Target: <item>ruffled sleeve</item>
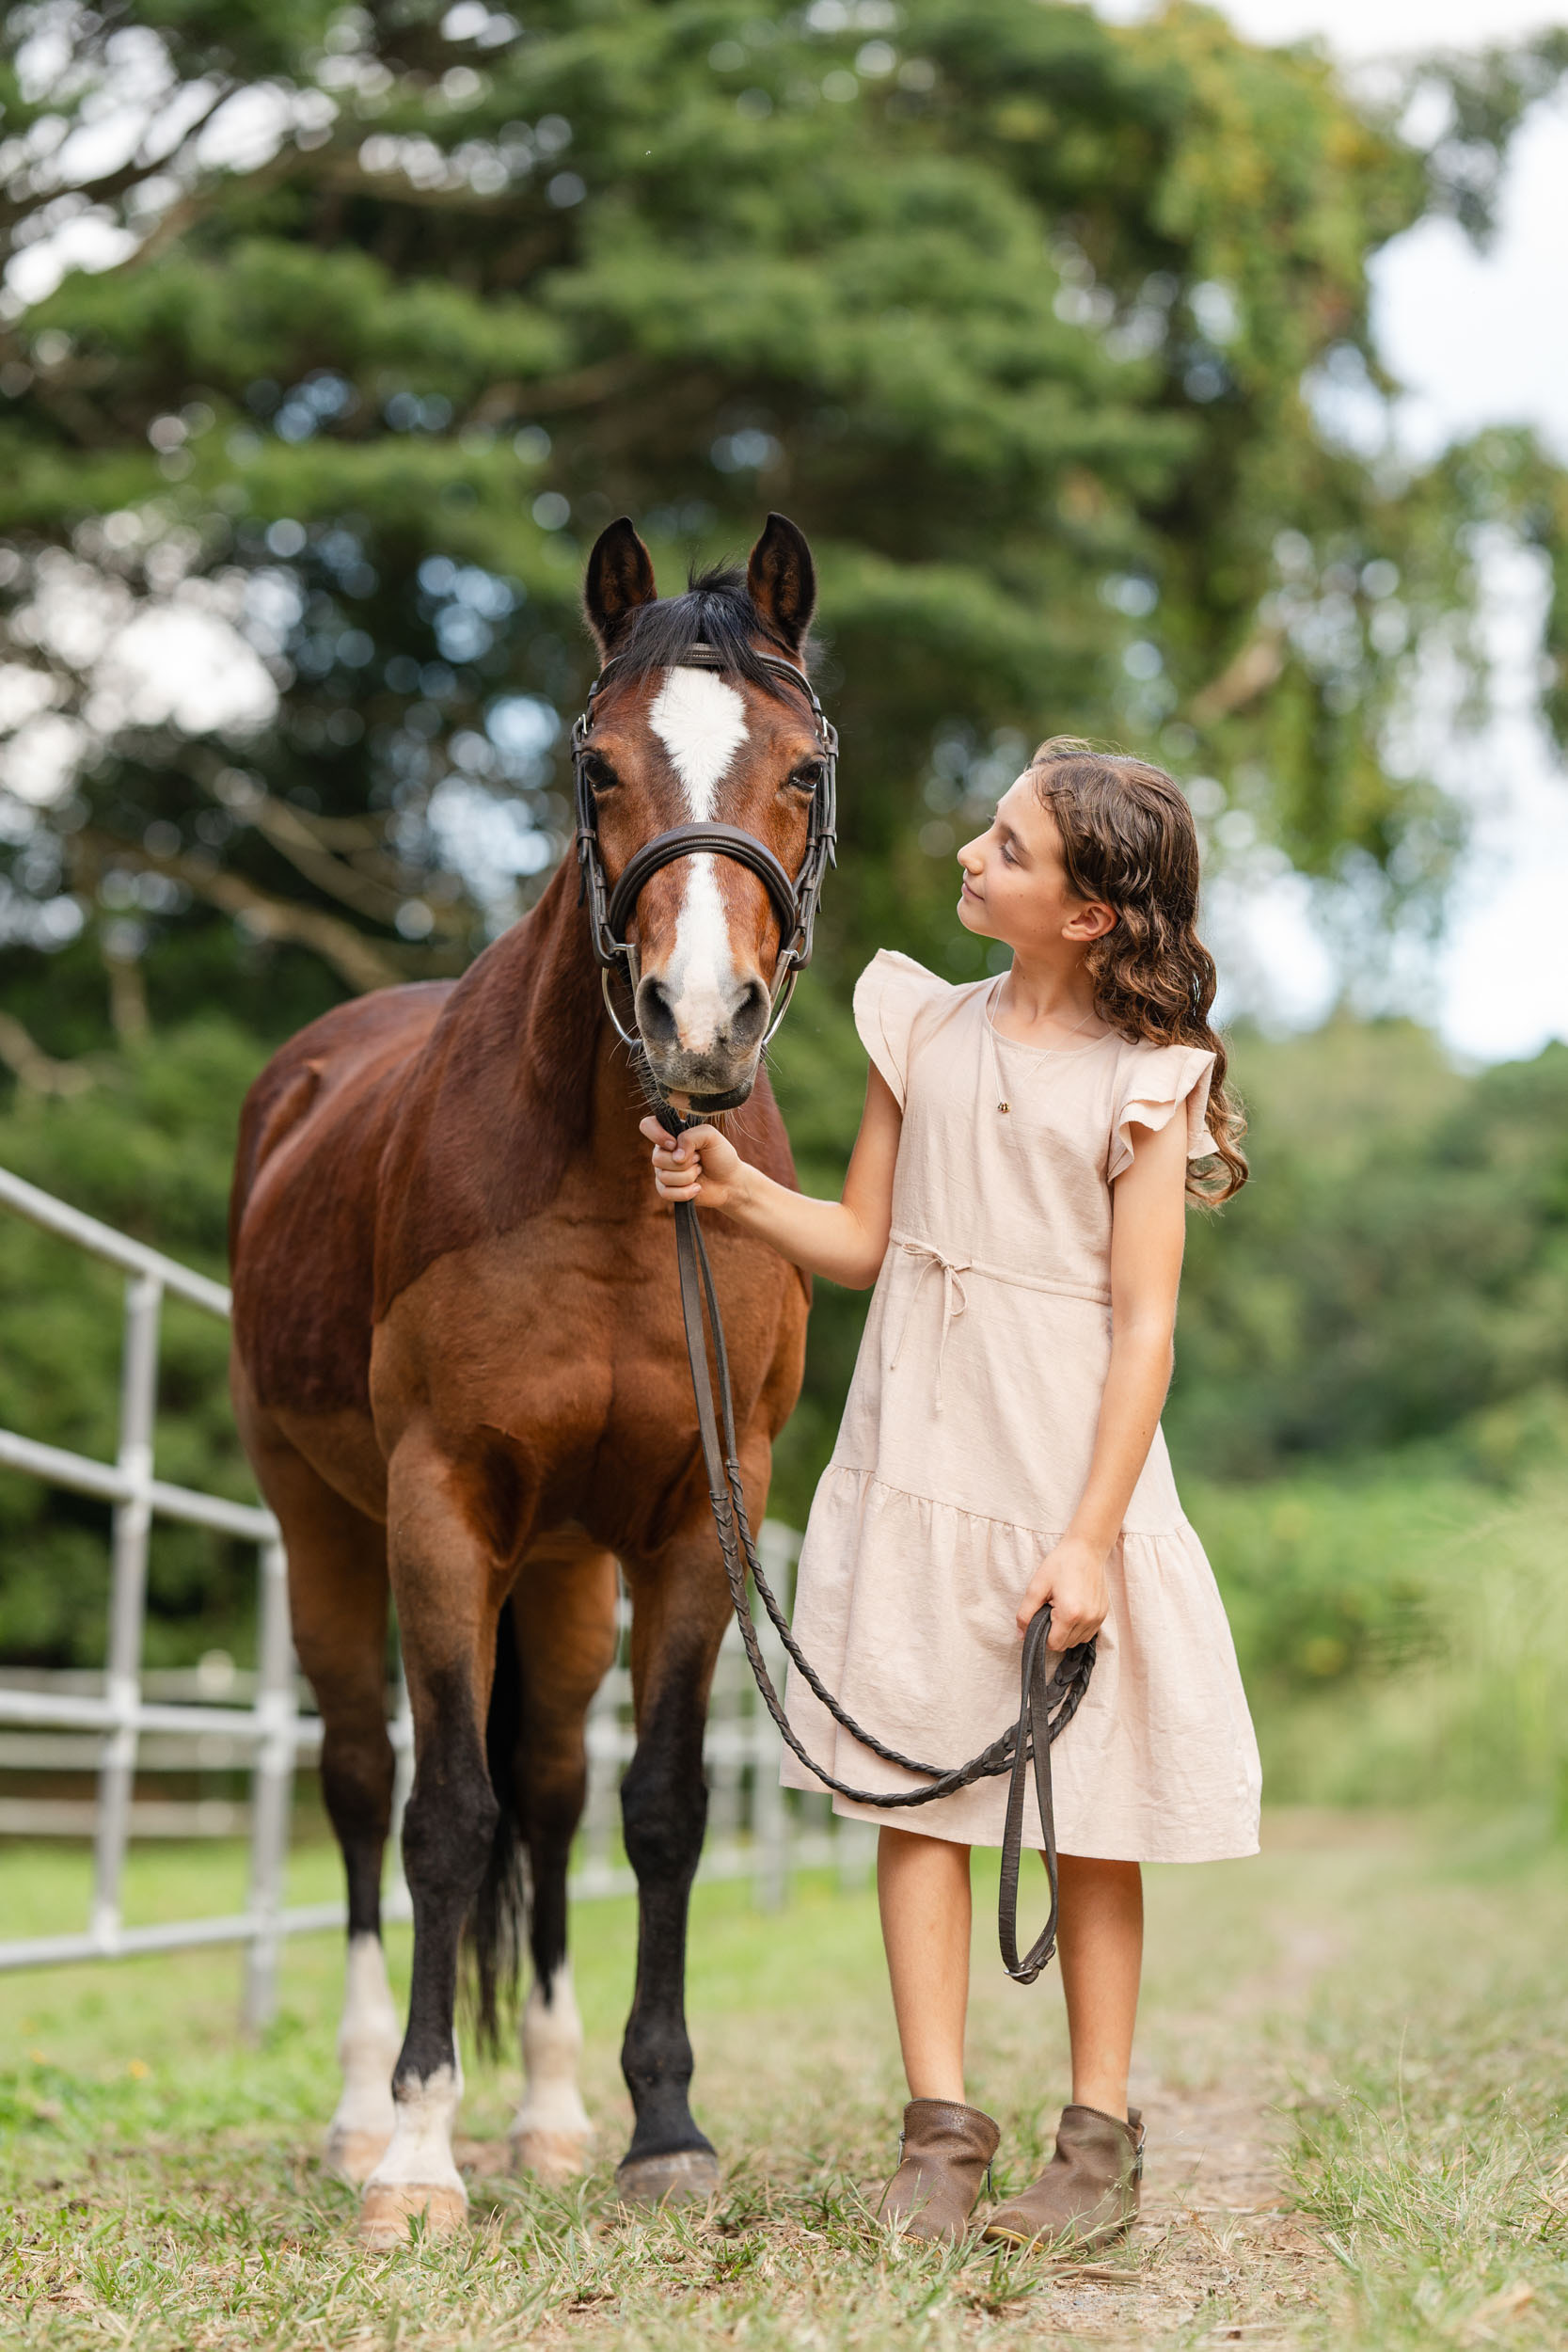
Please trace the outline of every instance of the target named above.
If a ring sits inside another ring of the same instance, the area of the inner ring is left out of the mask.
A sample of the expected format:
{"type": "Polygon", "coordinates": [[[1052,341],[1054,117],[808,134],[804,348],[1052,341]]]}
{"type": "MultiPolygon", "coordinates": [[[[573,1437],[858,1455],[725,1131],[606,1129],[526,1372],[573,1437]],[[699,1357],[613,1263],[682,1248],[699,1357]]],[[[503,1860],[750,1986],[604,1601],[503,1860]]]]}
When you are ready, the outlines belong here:
{"type": "Polygon", "coordinates": [[[1117,1103],[1111,1142],[1108,1181],[1113,1182],[1133,1163],[1132,1126],[1151,1131],[1162,1131],[1180,1107],[1185,1111],[1188,1161],[1208,1158],[1217,1149],[1205,1120],[1215,1055],[1212,1051],[1184,1046],[1137,1047],[1123,1056],[1117,1074],[1117,1103]]]}
{"type": "Polygon", "coordinates": [[[919,1014],[927,1007],[953,993],[950,985],[898,951],[880,950],[863,973],[854,990],[853,1009],[858,1033],[871,1058],[903,1109],[913,1031],[919,1014]]]}

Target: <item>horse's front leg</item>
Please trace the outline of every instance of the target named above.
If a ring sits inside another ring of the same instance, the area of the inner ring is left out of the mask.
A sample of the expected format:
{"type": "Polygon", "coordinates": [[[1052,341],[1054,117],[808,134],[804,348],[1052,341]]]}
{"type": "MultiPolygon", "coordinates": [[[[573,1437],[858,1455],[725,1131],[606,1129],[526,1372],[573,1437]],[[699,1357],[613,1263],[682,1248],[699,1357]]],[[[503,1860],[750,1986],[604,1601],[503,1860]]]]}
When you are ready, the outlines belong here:
{"type": "Polygon", "coordinates": [[[525,2091],[510,2129],[515,2165],[556,2183],[585,2169],[593,2134],[578,2081],[582,2037],[567,1955],[567,1878],[569,1858],[587,1792],[586,1719],[592,1699],[614,1658],[618,1573],[613,1556],[573,1534],[557,1533],[541,1540],[530,1551],[511,1602],[523,1694],[521,1734],[515,1764],[518,1806],[530,1864],[530,1938],[534,1978],[520,2024],[525,2091]]]}
{"type": "Polygon", "coordinates": [[[465,2219],[468,2197],[453,2159],[451,2139],[464,2082],[453,2027],[460,1938],[492,1851],[499,1810],[486,1758],[486,1724],[494,1676],[498,1620],[511,1575],[479,1530],[481,1513],[461,1474],[429,1444],[405,1437],[389,1463],[388,1556],[413,1714],[416,1771],[403,1828],[404,1867],[414,1912],[414,1951],[408,2026],[393,2075],[394,2127],[390,2143],[365,2185],[358,2230],[371,2245],[401,2244],[415,2215],[436,2234],[453,2231],[465,2219]]]}
{"type": "Polygon", "coordinates": [[[632,1664],[638,1740],[622,1789],[625,1845],[638,1882],[640,1915],[636,1987],[622,2050],[622,2068],[636,2110],[633,2138],[617,2172],[617,2187],[627,2203],[653,2203],[664,2199],[705,2201],[720,2184],[716,2153],[692,2118],[688,2097],[694,2063],[685,2016],[685,1968],[689,1896],[703,1844],[708,1801],[702,1753],[709,1690],[716,1658],[730,1613],[729,1595],[705,1494],[698,1518],[654,1559],[625,1563],[633,1600],[632,1664]]]}

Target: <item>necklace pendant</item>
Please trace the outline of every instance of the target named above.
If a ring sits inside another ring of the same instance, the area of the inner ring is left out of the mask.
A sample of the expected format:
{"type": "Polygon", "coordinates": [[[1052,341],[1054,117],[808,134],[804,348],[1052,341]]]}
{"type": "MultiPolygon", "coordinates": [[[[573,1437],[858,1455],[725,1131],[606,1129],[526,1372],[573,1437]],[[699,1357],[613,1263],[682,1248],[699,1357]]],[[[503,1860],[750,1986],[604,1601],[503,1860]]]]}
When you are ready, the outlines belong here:
{"type": "Polygon", "coordinates": [[[1008,1114],[1010,1110],[1010,1104],[1006,1100],[998,1101],[997,1107],[999,1113],[1008,1114]]]}

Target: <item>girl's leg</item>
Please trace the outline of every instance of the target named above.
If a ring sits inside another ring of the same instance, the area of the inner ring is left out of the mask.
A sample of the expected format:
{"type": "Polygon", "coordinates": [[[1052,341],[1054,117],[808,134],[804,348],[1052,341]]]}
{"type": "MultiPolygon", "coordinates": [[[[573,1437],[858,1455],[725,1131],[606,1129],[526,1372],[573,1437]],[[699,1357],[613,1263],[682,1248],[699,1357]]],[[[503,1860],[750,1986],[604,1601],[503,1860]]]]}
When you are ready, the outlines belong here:
{"type": "Polygon", "coordinates": [[[1128,2076],[1136,2010],[1142,1944],[1142,1885],[1137,1865],[1063,1854],[1059,1860],[1061,1902],[1058,1945],[1071,2045],[1073,2099],[1061,2117],[1053,2156],[1038,2179],[993,2211],[984,2232],[989,2239],[1027,2247],[1045,2244],[1088,2250],[1124,2234],[1138,2215],[1143,2137],[1141,2118],[1130,2118],[1127,2106],[1128,2076]]]}
{"type": "Polygon", "coordinates": [[[879,1834],[878,1882],[880,1917],[903,2059],[911,2098],[964,2103],[963,2056],[971,1931],[970,1850],[967,1846],[884,1825],[879,1834]]]}
{"type": "Polygon", "coordinates": [[[1071,2048],[1073,2103],[1126,2121],[1129,2072],[1138,1997],[1143,1935],[1142,1877],[1137,1864],[1065,1855],[1059,1856],[1060,1915],[1058,1944],[1071,2048]]]}

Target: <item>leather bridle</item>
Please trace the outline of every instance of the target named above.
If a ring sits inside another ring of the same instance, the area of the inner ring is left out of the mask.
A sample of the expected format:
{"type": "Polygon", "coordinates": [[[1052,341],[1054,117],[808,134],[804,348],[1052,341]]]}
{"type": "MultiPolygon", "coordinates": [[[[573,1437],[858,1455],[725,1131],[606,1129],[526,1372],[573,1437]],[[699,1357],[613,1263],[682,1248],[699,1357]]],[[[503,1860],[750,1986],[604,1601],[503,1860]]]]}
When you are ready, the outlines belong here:
{"type": "MultiPolygon", "coordinates": [[[[811,958],[816,916],[826,874],[835,860],[837,735],[803,669],[783,657],[756,648],[753,656],[768,672],[804,693],[812,711],[822,771],[813,790],[806,848],[799,872],[792,878],[773,851],[755,835],[717,821],[695,820],[669,829],[639,847],[611,886],[606,877],[594,792],[588,774],[595,702],[624,656],[610,656],[603,664],[571,732],[580,902],[588,907],[591,946],[601,970],[601,984],[608,1015],[624,1044],[641,1049],[641,1036],[623,1025],[610,993],[610,977],[619,969],[635,997],[638,958],[626,933],[641,890],[654,873],[694,853],[723,856],[759,877],[767,891],[781,931],[765,1046],[786,1011],[800,972],[811,958]]],[[[720,671],[734,667],[717,648],[699,643],[680,653],[676,666],[720,671]]]]}

